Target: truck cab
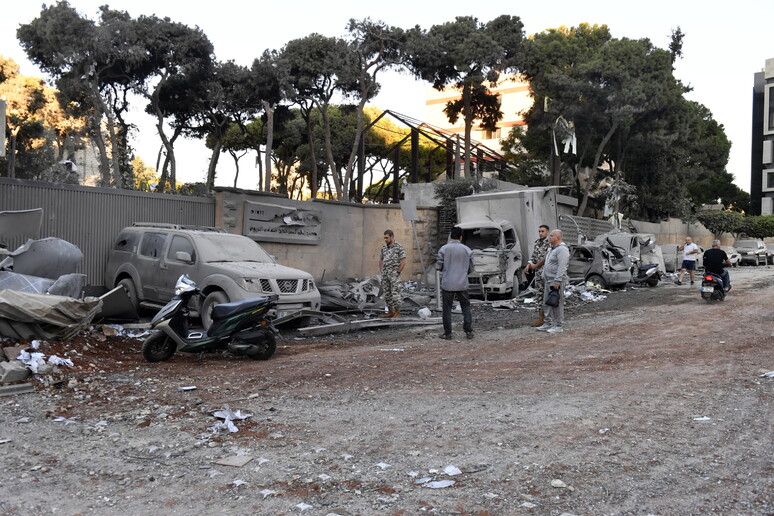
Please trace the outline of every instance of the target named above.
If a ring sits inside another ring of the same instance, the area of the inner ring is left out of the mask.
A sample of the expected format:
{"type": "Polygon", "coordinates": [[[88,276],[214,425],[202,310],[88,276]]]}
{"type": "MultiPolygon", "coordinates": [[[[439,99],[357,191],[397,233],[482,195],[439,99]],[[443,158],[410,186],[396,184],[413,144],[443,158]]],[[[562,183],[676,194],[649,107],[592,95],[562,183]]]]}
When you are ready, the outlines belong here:
{"type": "Polygon", "coordinates": [[[468,246],[473,252],[474,271],[468,275],[468,293],[481,295],[485,298],[490,294],[504,295],[508,294],[514,297],[518,294],[522,264],[522,252],[518,236],[512,223],[506,220],[496,220],[465,222],[457,224],[463,231],[462,243],[468,246]]]}

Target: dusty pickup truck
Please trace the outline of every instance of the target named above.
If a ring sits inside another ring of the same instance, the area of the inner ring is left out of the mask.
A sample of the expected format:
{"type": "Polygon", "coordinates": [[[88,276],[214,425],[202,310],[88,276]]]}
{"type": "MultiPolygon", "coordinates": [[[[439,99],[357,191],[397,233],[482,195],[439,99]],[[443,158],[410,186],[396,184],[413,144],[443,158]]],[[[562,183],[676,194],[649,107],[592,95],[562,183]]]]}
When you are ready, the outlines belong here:
{"type": "Polygon", "coordinates": [[[493,220],[491,221],[477,221],[457,224],[463,231],[462,242],[473,250],[474,270],[468,277],[468,291],[472,294],[479,294],[486,297],[490,294],[507,295],[514,297],[518,294],[522,264],[522,253],[518,237],[512,224],[506,220],[493,220]]]}

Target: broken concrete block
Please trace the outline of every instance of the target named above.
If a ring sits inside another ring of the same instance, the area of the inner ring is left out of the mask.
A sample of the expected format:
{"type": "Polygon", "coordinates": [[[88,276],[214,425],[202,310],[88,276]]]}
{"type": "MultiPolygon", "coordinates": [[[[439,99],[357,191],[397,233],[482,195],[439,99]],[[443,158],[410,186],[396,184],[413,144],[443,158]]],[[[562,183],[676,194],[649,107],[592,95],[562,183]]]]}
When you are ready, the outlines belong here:
{"type": "Polygon", "coordinates": [[[4,362],[0,362],[0,383],[10,383],[24,380],[29,376],[30,372],[28,368],[21,361],[15,360],[14,361],[4,362]]]}
{"type": "Polygon", "coordinates": [[[3,348],[3,351],[7,360],[12,361],[17,359],[21,350],[25,349],[25,346],[11,346],[3,348]]]}

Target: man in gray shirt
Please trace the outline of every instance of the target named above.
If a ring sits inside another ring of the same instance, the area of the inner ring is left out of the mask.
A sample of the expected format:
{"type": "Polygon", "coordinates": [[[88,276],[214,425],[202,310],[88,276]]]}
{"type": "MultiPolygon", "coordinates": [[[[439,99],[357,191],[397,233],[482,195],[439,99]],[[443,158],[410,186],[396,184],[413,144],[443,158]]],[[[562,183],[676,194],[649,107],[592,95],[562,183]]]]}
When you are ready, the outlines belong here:
{"type": "Polygon", "coordinates": [[[544,324],[536,329],[552,333],[559,333],[563,331],[562,327],[564,316],[564,292],[567,281],[567,269],[569,262],[569,249],[562,240],[562,231],[555,229],[549,233],[549,238],[551,249],[546,257],[542,275],[544,282],[544,295],[543,300],[544,304],[545,320],[544,324]],[[545,304],[551,289],[559,290],[559,304],[555,307],[545,304]]]}
{"type": "Polygon", "coordinates": [[[464,231],[460,228],[455,226],[450,233],[450,241],[438,251],[436,269],[442,272],[441,288],[442,304],[442,317],[444,332],[441,338],[445,340],[452,340],[452,324],[451,317],[452,307],[455,297],[459,300],[463,315],[463,328],[468,339],[473,339],[472,318],[468,293],[468,274],[473,271],[473,255],[471,249],[460,242],[464,231]]]}

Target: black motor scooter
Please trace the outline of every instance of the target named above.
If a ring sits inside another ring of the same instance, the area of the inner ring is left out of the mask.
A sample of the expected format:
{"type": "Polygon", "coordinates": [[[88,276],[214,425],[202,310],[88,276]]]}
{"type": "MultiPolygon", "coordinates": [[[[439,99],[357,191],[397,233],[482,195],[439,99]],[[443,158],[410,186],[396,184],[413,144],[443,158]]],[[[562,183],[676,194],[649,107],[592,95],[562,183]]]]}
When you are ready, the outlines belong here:
{"type": "Polygon", "coordinates": [[[189,301],[195,296],[202,296],[201,292],[186,274],[178,279],[175,289],[175,296],[156,315],[151,322],[152,329],[156,330],[144,341],[142,350],[143,356],[148,362],[156,362],[168,360],[176,350],[192,353],[227,351],[239,355],[244,355],[256,360],[268,360],[276,351],[276,337],[278,332],[272,323],[273,316],[268,313],[277,303],[279,296],[258,297],[236,302],[217,305],[211,310],[212,324],[207,331],[188,332],[189,301]]]}
{"type": "Polygon", "coordinates": [[[657,264],[646,264],[638,262],[637,260],[632,258],[632,260],[635,264],[632,268],[632,277],[631,282],[635,284],[645,284],[651,287],[656,287],[660,279],[660,275],[657,264]]]}
{"type": "Polygon", "coordinates": [[[726,295],[726,291],[721,277],[711,272],[706,271],[702,279],[701,296],[705,301],[709,303],[717,301],[723,301],[726,295]]]}

